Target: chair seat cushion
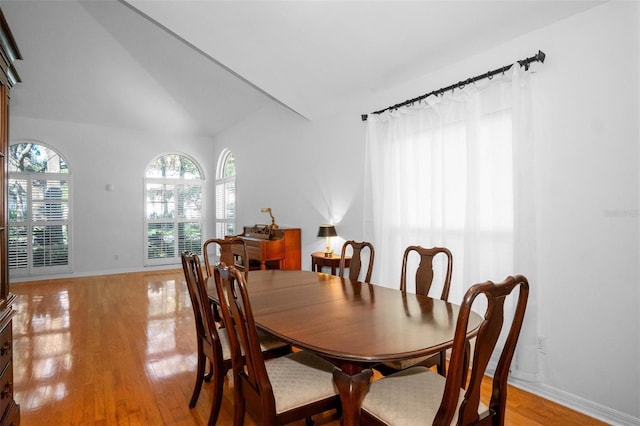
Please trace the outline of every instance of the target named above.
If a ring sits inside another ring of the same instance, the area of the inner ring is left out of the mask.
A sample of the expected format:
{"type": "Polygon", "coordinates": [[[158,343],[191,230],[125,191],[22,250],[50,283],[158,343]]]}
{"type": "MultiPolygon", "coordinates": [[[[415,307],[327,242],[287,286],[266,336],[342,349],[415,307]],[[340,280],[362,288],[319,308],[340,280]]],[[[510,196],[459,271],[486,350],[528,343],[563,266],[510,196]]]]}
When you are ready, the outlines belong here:
{"type": "Polygon", "coordinates": [[[337,395],[337,390],[334,384],[332,373],[334,366],[320,357],[305,351],[300,351],[273,359],[265,363],[266,368],[273,391],[277,414],[294,408],[337,395]]]}
{"type": "Polygon", "coordinates": [[[267,333],[261,332],[263,331],[258,330],[258,336],[260,340],[261,349],[263,352],[283,347],[288,345],[288,344],[277,338],[267,333]]]}
{"type": "MultiPolygon", "coordinates": [[[[383,422],[391,425],[400,426],[431,425],[439,407],[444,393],[445,378],[425,367],[412,367],[405,370],[392,374],[372,383],[362,402],[362,409],[383,422]]],[[[477,412],[482,413],[489,409],[481,402],[477,412]]],[[[465,389],[461,389],[458,404],[462,401],[465,389]]],[[[452,424],[457,423],[457,411],[453,419],[452,424]]]]}
{"type": "MultiPolygon", "coordinates": [[[[268,334],[259,331],[258,333],[260,341],[262,351],[267,351],[286,346],[286,343],[268,334]]],[[[218,333],[222,350],[223,360],[231,360],[231,352],[226,327],[222,328],[218,328],[218,333]]]]}
{"type": "MultiPolygon", "coordinates": [[[[401,360],[389,361],[383,362],[384,365],[396,370],[403,370],[418,364],[420,364],[429,359],[433,357],[433,355],[416,358],[401,360]]],[[[436,365],[437,361],[434,359],[432,365],[436,365]]]]}
{"type": "Polygon", "coordinates": [[[218,328],[218,334],[220,341],[222,352],[223,360],[230,360],[231,358],[231,353],[229,341],[226,328],[218,328]]]}

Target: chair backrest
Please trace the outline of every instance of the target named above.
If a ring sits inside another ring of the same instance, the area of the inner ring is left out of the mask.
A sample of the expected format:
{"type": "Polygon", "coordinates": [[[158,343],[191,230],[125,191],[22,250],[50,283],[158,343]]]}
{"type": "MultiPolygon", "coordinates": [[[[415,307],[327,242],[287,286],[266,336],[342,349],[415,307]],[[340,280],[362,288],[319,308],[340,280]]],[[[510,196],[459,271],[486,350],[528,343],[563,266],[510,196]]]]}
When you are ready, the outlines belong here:
{"type": "Polygon", "coordinates": [[[203,252],[205,263],[205,267],[208,277],[213,276],[213,267],[219,263],[223,263],[228,266],[232,266],[237,267],[235,256],[232,250],[232,246],[240,247],[239,251],[241,252],[241,264],[246,275],[249,271],[248,264],[248,256],[245,241],[241,238],[233,236],[230,236],[223,239],[209,239],[204,242],[203,247],[203,252]],[[216,257],[218,258],[218,262],[211,261],[216,257]]]}
{"type": "Polygon", "coordinates": [[[207,291],[206,285],[198,255],[189,252],[185,252],[181,254],[183,268],[196,323],[196,329],[198,338],[211,347],[215,356],[222,361],[222,349],[207,291]]]}
{"type": "Polygon", "coordinates": [[[346,266],[347,247],[351,247],[352,251],[349,267],[349,279],[363,282],[370,283],[373,268],[375,251],[373,245],[368,242],[357,242],[352,240],[348,240],[342,245],[341,256],[339,267],[339,276],[344,277],[346,266]],[[365,279],[360,279],[360,275],[362,270],[362,261],[368,249],[368,264],[364,278],[365,279]]]}
{"type": "Polygon", "coordinates": [[[495,417],[491,424],[503,424],[506,404],[508,374],[523,321],[529,293],[529,285],[525,276],[517,275],[506,278],[503,282],[495,284],[490,281],[472,286],[467,291],[460,307],[443,397],[433,425],[450,425],[458,406],[460,386],[463,375],[467,327],[472,304],[478,295],[484,295],[487,300],[487,307],[476,338],[470,380],[458,413],[458,424],[472,424],[478,420],[478,409],[480,398],[481,383],[488,363],[497,343],[504,321],[504,302],[514,289],[519,288],[518,297],[512,321],[494,374],[492,392],[489,405],[491,417],[495,417]]]}
{"type": "Polygon", "coordinates": [[[275,401],[270,381],[265,365],[264,359],[247,289],[245,276],[236,268],[219,265],[214,269],[215,280],[223,318],[225,324],[231,324],[235,332],[227,330],[232,356],[232,366],[234,378],[241,378],[249,383],[249,388],[239,383],[234,383],[234,387],[238,386],[243,393],[248,392],[252,393],[250,401],[260,402],[262,414],[269,413],[268,417],[275,416],[276,410],[275,401]],[[244,353],[244,363],[242,358],[244,353]]]}
{"type": "Polygon", "coordinates": [[[440,247],[426,248],[419,246],[410,246],[405,249],[403,257],[400,284],[400,291],[407,292],[407,269],[410,256],[415,252],[420,258],[415,277],[416,294],[428,295],[434,278],[433,262],[435,257],[439,255],[446,255],[447,264],[446,273],[444,279],[442,291],[440,296],[441,300],[447,300],[450,287],[452,271],[452,253],[446,248],[440,247]]]}

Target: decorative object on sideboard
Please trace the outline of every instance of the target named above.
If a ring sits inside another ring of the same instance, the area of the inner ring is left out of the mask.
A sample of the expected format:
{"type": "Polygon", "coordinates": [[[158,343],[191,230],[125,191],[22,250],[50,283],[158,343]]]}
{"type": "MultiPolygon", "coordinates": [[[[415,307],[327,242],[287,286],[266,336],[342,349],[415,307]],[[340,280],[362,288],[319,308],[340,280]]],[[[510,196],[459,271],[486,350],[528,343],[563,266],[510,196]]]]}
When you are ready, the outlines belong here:
{"type": "Polygon", "coordinates": [[[272,221],[271,225],[269,225],[271,229],[277,229],[280,227],[276,224],[275,220],[274,216],[273,216],[271,208],[267,207],[268,208],[263,208],[262,207],[261,212],[265,212],[269,213],[270,216],[272,221]]]}
{"type": "Polygon", "coordinates": [[[330,237],[336,237],[337,233],[334,225],[328,224],[322,224],[319,228],[317,237],[326,237],[326,244],[325,257],[331,257],[333,253],[330,244],[330,237]]]}

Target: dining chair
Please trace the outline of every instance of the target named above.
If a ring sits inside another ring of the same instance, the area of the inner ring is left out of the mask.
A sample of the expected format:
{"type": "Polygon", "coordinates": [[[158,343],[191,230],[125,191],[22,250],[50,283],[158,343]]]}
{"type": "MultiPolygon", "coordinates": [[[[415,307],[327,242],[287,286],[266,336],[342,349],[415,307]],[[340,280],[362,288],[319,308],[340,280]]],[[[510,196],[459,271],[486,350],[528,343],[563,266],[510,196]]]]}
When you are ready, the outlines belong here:
{"type": "MultiPolygon", "coordinates": [[[[203,253],[205,264],[205,269],[208,277],[212,277],[214,266],[219,263],[222,263],[229,266],[242,267],[245,273],[248,274],[249,268],[244,266],[248,264],[248,255],[245,240],[236,236],[227,236],[222,239],[213,238],[206,240],[203,244],[203,253]],[[234,245],[242,253],[239,260],[236,260],[236,256],[233,252],[234,245]],[[212,262],[216,257],[219,262],[212,262]]],[[[211,306],[213,310],[214,319],[217,323],[222,321],[217,304],[212,301],[211,306]]]]}
{"type": "MultiPolygon", "coordinates": [[[[446,301],[448,297],[451,282],[453,258],[452,253],[447,248],[441,247],[426,248],[419,246],[408,246],[404,251],[402,263],[400,283],[400,290],[406,293],[408,285],[407,282],[408,266],[413,258],[417,255],[419,260],[415,273],[415,293],[428,296],[430,290],[434,279],[434,259],[442,257],[446,260],[446,268],[442,283],[442,287],[440,299],[446,301]]],[[[436,366],[439,373],[444,376],[446,373],[446,349],[435,354],[421,358],[387,362],[377,366],[380,371],[387,374],[391,372],[401,370],[416,365],[421,365],[427,367],[436,366]]]]}
{"type": "Polygon", "coordinates": [[[508,374],[521,328],[528,300],[529,284],[524,276],[516,275],[496,284],[490,281],[472,286],[466,293],[459,310],[448,372],[446,378],[423,366],[413,367],[385,377],[372,383],[362,401],[361,425],[429,424],[438,425],[504,425],[508,374]],[[518,288],[514,313],[500,354],[493,378],[489,406],[480,403],[481,383],[504,324],[505,302],[508,296],[516,300],[516,295],[509,296],[518,288]],[[479,295],[484,295],[487,306],[476,337],[470,379],[466,390],[460,386],[465,367],[464,360],[466,349],[468,321],[472,305],[479,295]]]}
{"type": "Polygon", "coordinates": [[[419,262],[415,272],[415,294],[428,295],[433,283],[434,275],[434,260],[440,256],[444,256],[446,260],[446,269],[442,284],[440,299],[447,301],[451,282],[453,257],[449,249],[442,247],[425,248],[420,246],[408,246],[404,251],[402,263],[400,285],[400,291],[407,292],[407,270],[411,258],[414,254],[418,255],[419,262]]]}
{"type": "MultiPolygon", "coordinates": [[[[202,387],[203,381],[213,379],[213,401],[208,422],[209,426],[215,424],[220,410],[224,380],[227,373],[232,367],[231,354],[227,330],[223,328],[219,328],[214,320],[205,280],[203,276],[199,258],[196,254],[185,252],[181,254],[184,274],[194,314],[197,340],[197,357],[196,380],[189,404],[190,409],[195,407],[202,387]],[[205,375],[205,368],[208,359],[211,373],[205,375]]],[[[261,339],[260,350],[265,352],[265,358],[273,358],[290,352],[290,347],[282,342],[265,334],[261,339]]]]}
{"type": "Polygon", "coordinates": [[[208,277],[213,276],[213,271],[215,264],[212,260],[217,257],[218,261],[223,263],[228,266],[233,266],[238,269],[242,268],[248,274],[249,268],[245,266],[248,265],[248,255],[245,240],[236,236],[228,236],[222,239],[214,238],[206,240],[203,244],[203,254],[205,262],[205,268],[208,277]],[[234,245],[243,253],[237,261],[232,249],[234,245]]]}
{"type": "Polygon", "coordinates": [[[286,424],[305,418],[309,425],[311,416],[333,409],[340,409],[340,400],[333,379],[332,373],[334,366],[320,357],[305,351],[297,351],[266,362],[259,348],[258,334],[244,275],[233,267],[227,268],[219,267],[214,270],[223,318],[226,324],[231,324],[236,333],[229,331],[229,340],[232,356],[234,387],[234,426],[243,426],[246,409],[252,412],[258,417],[258,424],[267,426],[286,424]],[[245,354],[244,363],[241,357],[241,353],[245,354]]]}
{"type": "Polygon", "coordinates": [[[339,276],[344,277],[346,268],[345,264],[348,248],[351,248],[352,253],[350,263],[348,268],[349,270],[348,278],[352,280],[370,283],[373,268],[375,252],[373,245],[368,242],[357,242],[353,240],[348,240],[342,245],[341,256],[339,266],[339,276]],[[360,279],[363,264],[363,260],[368,251],[368,263],[364,279],[360,279]]]}

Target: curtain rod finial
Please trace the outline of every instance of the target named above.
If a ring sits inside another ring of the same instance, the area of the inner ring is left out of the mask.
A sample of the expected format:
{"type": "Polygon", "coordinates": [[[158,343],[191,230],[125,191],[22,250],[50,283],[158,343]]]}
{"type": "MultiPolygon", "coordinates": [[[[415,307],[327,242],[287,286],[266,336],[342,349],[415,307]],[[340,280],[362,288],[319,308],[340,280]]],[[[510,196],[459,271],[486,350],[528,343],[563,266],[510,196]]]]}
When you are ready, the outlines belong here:
{"type": "Polygon", "coordinates": [[[368,117],[368,114],[361,114],[361,120],[363,121],[367,121],[368,117]]]}
{"type": "Polygon", "coordinates": [[[546,57],[545,53],[540,50],[539,50],[536,58],[539,62],[544,63],[545,57],[546,57]]]}

